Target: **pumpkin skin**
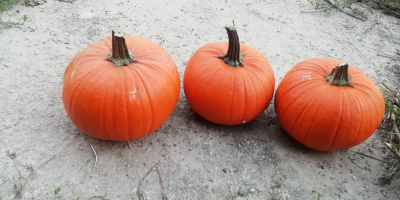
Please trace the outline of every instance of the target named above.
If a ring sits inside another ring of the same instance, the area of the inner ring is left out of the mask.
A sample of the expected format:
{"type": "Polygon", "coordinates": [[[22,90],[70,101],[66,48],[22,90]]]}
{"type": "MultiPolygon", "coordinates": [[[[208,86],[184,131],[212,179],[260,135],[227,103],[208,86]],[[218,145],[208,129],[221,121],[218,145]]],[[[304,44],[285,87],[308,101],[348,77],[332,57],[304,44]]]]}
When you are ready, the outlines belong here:
{"type": "Polygon", "coordinates": [[[106,59],[112,51],[112,37],[107,37],[89,46],[74,57],[65,70],[62,94],[63,103],[67,113],[73,123],[80,131],[97,138],[104,140],[125,141],[138,139],[154,131],[161,126],[173,111],[178,101],[180,93],[180,81],[179,74],[173,60],[166,50],[160,46],[146,39],[135,36],[125,36],[126,45],[137,61],[125,66],[115,67],[114,63],[106,59]]]}
{"type": "Polygon", "coordinates": [[[316,58],[303,61],[294,66],[284,77],[278,87],[275,96],[275,108],[278,120],[287,133],[295,139],[307,147],[321,151],[334,151],[346,149],[356,146],[371,136],[375,131],[379,125],[383,117],[385,108],[385,104],[383,96],[378,86],[365,74],[354,66],[348,65],[348,75],[352,77],[349,80],[355,87],[345,86],[330,85],[324,75],[330,74],[333,68],[342,63],[341,61],[322,58],[316,58]]]}
{"type": "Polygon", "coordinates": [[[243,124],[252,120],[261,114],[268,106],[272,98],[275,86],[275,80],[273,71],[266,57],[253,47],[240,43],[240,54],[244,53],[243,61],[243,66],[231,67],[218,57],[224,55],[228,50],[229,42],[216,42],[204,46],[197,50],[190,59],[185,70],[183,81],[184,91],[188,102],[194,111],[207,120],[218,124],[231,125],[243,124]]]}

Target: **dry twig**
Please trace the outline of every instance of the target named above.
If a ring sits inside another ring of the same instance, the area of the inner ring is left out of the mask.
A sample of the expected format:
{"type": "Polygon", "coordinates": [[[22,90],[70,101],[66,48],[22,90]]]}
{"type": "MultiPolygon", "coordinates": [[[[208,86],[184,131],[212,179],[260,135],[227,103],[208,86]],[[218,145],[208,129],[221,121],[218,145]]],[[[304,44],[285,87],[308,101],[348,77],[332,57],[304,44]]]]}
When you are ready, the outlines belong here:
{"type": "Polygon", "coordinates": [[[150,169],[144,176],[140,181],[138,185],[137,192],[137,193],[139,200],[144,200],[144,197],[140,190],[140,188],[142,184],[147,177],[154,169],[155,168],[157,167],[160,162],[157,162],[154,166],[150,168],[150,169]]]}
{"type": "Polygon", "coordinates": [[[311,11],[303,10],[299,12],[309,13],[320,12],[325,11],[331,8],[332,7],[327,7],[327,8],[315,10],[309,10],[311,11]]]}
{"type": "Polygon", "coordinates": [[[165,190],[162,179],[160,172],[158,168],[159,167],[156,167],[158,174],[162,190],[162,200],[167,200],[166,193],[165,195],[165,190]]]}
{"type": "Polygon", "coordinates": [[[365,19],[358,17],[352,14],[345,11],[335,4],[333,3],[329,0],[324,0],[327,4],[331,5],[333,8],[337,9],[342,12],[345,13],[345,14],[350,16],[359,20],[364,21],[365,19]]]}
{"type": "Polygon", "coordinates": [[[159,160],[153,167],[150,168],[150,169],[144,176],[140,181],[137,189],[137,193],[139,200],[144,200],[144,196],[140,189],[141,186],[144,181],[153,170],[156,169],[158,174],[161,186],[162,192],[162,200],[167,200],[167,196],[166,195],[164,186],[159,169],[158,170],[158,166],[160,162],[159,160]]]}
{"type": "Polygon", "coordinates": [[[98,157],[96,152],[92,145],[90,144],[91,147],[94,153],[95,157],[95,161],[92,171],[91,177],[93,177],[96,166],[97,165],[98,157]]]}

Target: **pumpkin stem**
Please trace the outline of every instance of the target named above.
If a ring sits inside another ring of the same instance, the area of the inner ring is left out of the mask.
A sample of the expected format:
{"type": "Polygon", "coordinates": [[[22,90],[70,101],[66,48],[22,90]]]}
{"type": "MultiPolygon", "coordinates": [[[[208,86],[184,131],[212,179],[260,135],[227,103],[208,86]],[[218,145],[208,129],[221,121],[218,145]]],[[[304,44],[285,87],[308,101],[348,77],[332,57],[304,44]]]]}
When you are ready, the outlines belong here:
{"type": "Polygon", "coordinates": [[[218,57],[225,61],[225,63],[229,65],[229,67],[233,67],[244,66],[242,62],[243,60],[244,53],[242,54],[240,54],[240,44],[239,40],[235,27],[231,26],[232,27],[225,27],[226,31],[227,30],[229,41],[228,52],[224,55],[218,57]]]}
{"type": "Polygon", "coordinates": [[[342,63],[335,67],[330,74],[325,75],[326,78],[329,83],[329,84],[333,85],[342,86],[349,86],[354,87],[354,85],[348,80],[352,77],[348,75],[348,63],[342,63]]]}
{"type": "Polygon", "coordinates": [[[106,59],[114,63],[116,68],[120,66],[127,66],[131,63],[137,61],[133,56],[131,51],[128,50],[126,45],[125,38],[124,39],[125,34],[120,30],[115,30],[117,31],[112,30],[112,51],[109,56],[106,59]]]}

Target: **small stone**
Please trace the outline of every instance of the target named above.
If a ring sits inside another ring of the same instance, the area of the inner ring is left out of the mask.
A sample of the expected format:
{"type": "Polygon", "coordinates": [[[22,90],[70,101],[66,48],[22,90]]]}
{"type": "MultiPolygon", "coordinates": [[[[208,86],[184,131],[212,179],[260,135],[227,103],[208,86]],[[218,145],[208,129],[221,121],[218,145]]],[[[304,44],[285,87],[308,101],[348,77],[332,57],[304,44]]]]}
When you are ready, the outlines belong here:
{"type": "Polygon", "coordinates": [[[14,93],[16,91],[13,89],[8,92],[10,93],[14,93]]]}
{"type": "Polygon", "coordinates": [[[356,176],[352,176],[353,180],[356,180],[357,179],[356,176]]]}
{"type": "Polygon", "coordinates": [[[325,166],[323,165],[319,166],[322,168],[320,169],[325,169],[325,166]]]}
{"type": "Polygon", "coordinates": [[[254,193],[256,190],[253,188],[251,188],[250,191],[252,193],[254,193]]]}
{"type": "Polygon", "coordinates": [[[225,173],[229,172],[228,171],[228,170],[229,169],[225,168],[221,170],[225,173]]]}
{"type": "Polygon", "coordinates": [[[191,189],[192,185],[191,184],[188,185],[191,189]]]}

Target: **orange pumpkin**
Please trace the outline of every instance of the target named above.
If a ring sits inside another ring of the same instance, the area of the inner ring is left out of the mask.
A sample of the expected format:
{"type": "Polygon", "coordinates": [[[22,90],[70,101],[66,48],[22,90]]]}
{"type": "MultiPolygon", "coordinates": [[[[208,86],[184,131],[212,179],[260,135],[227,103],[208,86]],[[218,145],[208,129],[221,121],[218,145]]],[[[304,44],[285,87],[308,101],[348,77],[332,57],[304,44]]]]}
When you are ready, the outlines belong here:
{"type": "Polygon", "coordinates": [[[126,36],[121,32],[113,32],[112,37],[107,37],[89,46],[74,57],[65,70],[62,97],[64,106],[68,115],[75,126],[81,131],[91,136],[105,140],[124,141],[138,139],[154,131],[161,126],[170,115],[176,106],[180,93],[180,81],[179,74],[171,56],[161,46],[141,37],[133,36],[126,36]]]}
{"type": "Polygon", "coordinates": [[[266,57],[256,49],[248,45],[239,43],[237,33],[234,27],[226,27],[229,39],[229,43],[225,42],[220,42],[208,44],[198,49],[190,59],[185,70],[184,75],[183,84],[186,97],[193,110],[206,119],[217,124],[231,125],[242,124],[250,121],[257,117],[267,108],[273,95],[275,82],[273,71],[266,57]]]}
{"type": "Polygon", "coordinates": [[[374,133],[381,121],[383,117],[385,106],[383,95],[377,85],[365,74],[355,67],[336,60],[318,58],[306,60],[295,65],[285,76],[279,85],[275,95],[275,107],[278,120],[287,133],[295,139],[306,146],[321,151],[333,151],[347,149],[357,145],[364,141],[374,133]]]}

